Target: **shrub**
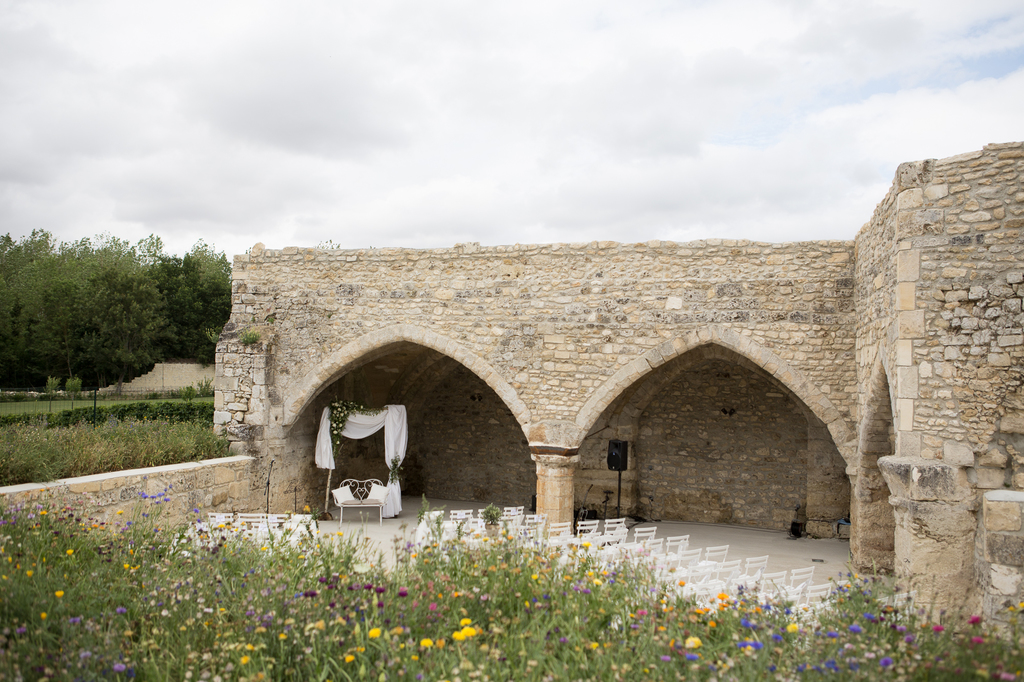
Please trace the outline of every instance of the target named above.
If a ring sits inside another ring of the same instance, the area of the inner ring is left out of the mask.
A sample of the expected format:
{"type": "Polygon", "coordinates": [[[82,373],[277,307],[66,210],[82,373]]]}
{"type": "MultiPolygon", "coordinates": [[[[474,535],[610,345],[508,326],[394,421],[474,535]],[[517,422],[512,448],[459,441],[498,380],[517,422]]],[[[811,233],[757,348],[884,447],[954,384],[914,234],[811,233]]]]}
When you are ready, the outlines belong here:
{"type": "Polygon", "coordinates": [[[245,329],[240,336],[240,340],[243,345],[253,345],[259,342],[261,337],[259,331],[252,329],[245,329]]]}
{"type": "Polygon", "coordinates": [[[81,378],[75,377],[70,377],[65,383],[65,389],[70,395],[73,400],[77,400],[82,391],[82,382],[81,378]]]}
{"type": "MultiPolygon", "coordinates": [[[[166,401],[151,401],[149,402],[130,402],[99,406],[96,410],[96,423],[102,423],[111,419],[118,420],[160,420],[172,423],[192,422],[212,426],[213,418],[213,402],[193,402],[189,403],[166,401]]],[[[43,420],[51,427],[66,426],[93,422],[94,411],[92,405],[43,415],[39,413],[0,415],[0,427],[17,424],[28,424],[43,420]]]]}
{"type": "Polygon", "coordinates": [[[0,486],[50,481],[62,478],[180,463],[227,456],[228,439],[214,434],[210,426],[187,422],[174,424],[163,421],[143,421],[126,420],[110,422],[96,428],[84,424],[48,429],[42,423],[19,424],[4,428],[0,436],[0,486]]]}

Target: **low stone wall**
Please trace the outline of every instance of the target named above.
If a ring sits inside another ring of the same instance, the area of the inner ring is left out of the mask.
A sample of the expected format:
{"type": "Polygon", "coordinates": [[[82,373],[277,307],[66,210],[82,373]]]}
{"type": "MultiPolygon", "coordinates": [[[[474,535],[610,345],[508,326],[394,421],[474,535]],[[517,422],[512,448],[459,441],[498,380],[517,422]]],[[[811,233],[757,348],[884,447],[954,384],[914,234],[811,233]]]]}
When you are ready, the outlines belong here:
{"type": "Polygon", "coordinates": [[[8,504],[24,504],[46,500],[83,501],[93,519],[105,520],[122,510],[129,511],[133,505],[155,498],[163,505],[163,517],[170,525],[194,519],[196,508],[202,514],[211,511],[255,511],[250,507],[259,501],[250,500],[251,456],[235,456],[196,462],[92,475],[47,482],[0,487],[0,494],[8,504]]]}
{"type": "Polygon", "coordinates": [[[1007,607],[1024,601],[1024,506],[1024,491],[995,490],[984,493],[982,528],[980,540],[983,544],[981,567],[979,574],[984,591],[983,610],[986,618],[1005,619],[1007,615],[1007,607]]]}

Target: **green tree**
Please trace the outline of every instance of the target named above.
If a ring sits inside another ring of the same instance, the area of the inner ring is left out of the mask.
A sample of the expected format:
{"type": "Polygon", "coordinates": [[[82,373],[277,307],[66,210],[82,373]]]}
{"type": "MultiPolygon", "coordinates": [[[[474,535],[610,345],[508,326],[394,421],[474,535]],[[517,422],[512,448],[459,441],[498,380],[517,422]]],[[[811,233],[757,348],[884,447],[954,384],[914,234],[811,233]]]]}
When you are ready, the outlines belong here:
{"type": "Polygon", "coordinates": [[[165,301],[168,324],[161,348],[163,358],[194,359],[207,364],[214,360],[215,343],[205,331],[211,328],[221,329],[228,320],[231,305],[230,266],[224,254],[215,252],[201,240],[182,258],[163,256],[151,269],[153,278],[165,301]]]}
{"type": "Polygon", "coordinates": [[[116,378],[118,392],[126,376],[134,370],[153,362],[157,356],[157,344],[166,323],[163,313],[163,300],[154,282],[143,271],[112,266],[104,268],[91,278],[89,284],[91,298],[88,318],[88,329],[84,336],[84,347],[100,385],[105,385],[108,378],[116,378]]]}

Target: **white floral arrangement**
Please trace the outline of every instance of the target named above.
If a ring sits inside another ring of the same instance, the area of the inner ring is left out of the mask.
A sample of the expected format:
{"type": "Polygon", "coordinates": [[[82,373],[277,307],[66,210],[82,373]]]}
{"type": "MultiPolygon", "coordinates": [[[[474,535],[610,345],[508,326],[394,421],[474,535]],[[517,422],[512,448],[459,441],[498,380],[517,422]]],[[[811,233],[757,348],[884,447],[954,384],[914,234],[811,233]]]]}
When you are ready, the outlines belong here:
{"type": "Polygon", "coordinates": [[[369,415],[379,414],[381,410],[368,408],[364,405],[358,402],[342,400],[335,400],[330,405],[331,434],[332,442],[336,450],[341,447],[342,432],[343,432],[349,416],[354,413],[369,415]]]}

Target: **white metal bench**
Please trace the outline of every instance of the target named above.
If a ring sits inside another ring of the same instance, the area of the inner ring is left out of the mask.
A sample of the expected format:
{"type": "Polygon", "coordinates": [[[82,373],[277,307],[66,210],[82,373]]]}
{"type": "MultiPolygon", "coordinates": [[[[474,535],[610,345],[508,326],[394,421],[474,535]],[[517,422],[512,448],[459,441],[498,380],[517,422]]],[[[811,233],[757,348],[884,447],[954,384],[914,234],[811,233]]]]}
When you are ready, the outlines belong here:
{"type": "Polygon", "coordinates": [[[352,479],[345,479],[340,487],[332,491],[335,501],[339,507],[339,525],[343,517],[343,512],[346,508],[361,507],[377,507],[380,515],[380,522],[382,526],[383,508],[387,498],[388,491],[379,479],[368,479],[364,480],[352,479]]]}

